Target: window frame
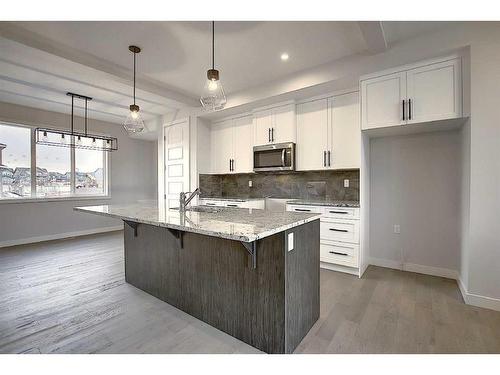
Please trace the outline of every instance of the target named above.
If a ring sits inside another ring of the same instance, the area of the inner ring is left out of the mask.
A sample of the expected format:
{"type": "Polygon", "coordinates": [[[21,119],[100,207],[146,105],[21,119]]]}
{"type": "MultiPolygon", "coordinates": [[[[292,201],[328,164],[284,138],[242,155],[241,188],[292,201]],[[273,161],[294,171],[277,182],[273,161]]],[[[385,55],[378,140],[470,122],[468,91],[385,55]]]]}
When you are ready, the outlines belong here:
{"type": "MultiPolygon", "coordinates": [[[[0,198],[0,204],[7,203],[47,202],[66,201],[97,200],[103,199],[104,200],[111,199],[110,186],[110,169],[111,159],[109,156],[109,152],[101,151],[103,154],[103,194],[80,195],[76,194],[76,160],[74,147],[69,147],[70,151],[70,164],[71,174],[70,189],[71,193],[69,195],[57,197],[36,197],[36,139],[35,129],[40,125],[23,124],[0,120],[0,125],[12,126],[30,129],[30,139],[31,161],[30,165],[31,185],[31,193],[30,197],[16,198],[0,198]]],[[[106,136],[103,134],[95,133],[93,134],[106,136]]]]}

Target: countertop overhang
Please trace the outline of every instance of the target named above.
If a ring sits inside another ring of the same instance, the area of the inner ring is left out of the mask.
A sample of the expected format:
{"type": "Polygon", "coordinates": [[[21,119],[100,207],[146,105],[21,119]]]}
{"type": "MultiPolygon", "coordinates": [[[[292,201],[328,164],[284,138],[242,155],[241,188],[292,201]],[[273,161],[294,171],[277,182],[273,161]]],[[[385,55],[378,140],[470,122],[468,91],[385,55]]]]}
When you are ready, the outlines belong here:
{"type": "Polygon", "coordinates": [[[177,210],[166,210],[154,205],[132,204],[124,205],[107,205],[75,207],[75,211],[116,218],[118,219],[172,229],[245,242],[252,242],[301,225],[319,219],[320,215],[312,213],[284,212],[273,212],[256,209],[232,208],[222,208],[216,212],[203,212],[187,211],[182,213],[177,210]]]}

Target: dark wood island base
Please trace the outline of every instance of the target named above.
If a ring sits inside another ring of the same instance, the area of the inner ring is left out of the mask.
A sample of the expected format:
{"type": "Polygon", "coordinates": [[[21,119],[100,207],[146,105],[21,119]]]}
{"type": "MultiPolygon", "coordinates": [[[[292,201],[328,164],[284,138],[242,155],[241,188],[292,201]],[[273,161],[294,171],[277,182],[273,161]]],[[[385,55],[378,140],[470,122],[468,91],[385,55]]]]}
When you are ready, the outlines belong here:
{"type": "Polygon", "coordinates": [[[152,225],[126,221],[124,236],[125,242],[125,273],[127,282],[193,316],[267,353],[292,353],[319,317],[320,304],[319,297],[319,220],[315,220],[255,241],[256,258],[252,259],[252,244],[189,232],[180,231],[152,225]],[[288,251],[288,235],[293,232],[293,250],[288,251]]]}

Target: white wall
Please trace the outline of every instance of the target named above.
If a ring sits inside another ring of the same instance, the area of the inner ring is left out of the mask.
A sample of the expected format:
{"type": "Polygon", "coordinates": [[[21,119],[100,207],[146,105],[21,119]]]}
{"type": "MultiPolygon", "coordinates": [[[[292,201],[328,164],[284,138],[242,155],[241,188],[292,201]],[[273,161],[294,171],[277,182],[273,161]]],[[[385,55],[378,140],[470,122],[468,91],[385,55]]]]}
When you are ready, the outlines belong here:
{"type": "Polygon", "coordinates": [[[470,293],[498,299],[497,305],[500,309],[500,125],[499,114],[500,92],[500,30],[496,30],[496,35],[479,40],[471,45],[471,124],[470,187],[469,262],[468,289],[470,293]]]}
{"type": "Polygon", "coordinates": [[[370,198],[370,257],[395,263],[425,266],[453,271],[458,271],[460,255],[460,225],[461,171],[460,157],[461,153],[460,135],[458,131],[447,131],[405,136],[376,138],[371,140],[370,161],[371,165],[370,178],[371,191],[370,198]],[[394,224],[400,224],[401,234],[394,234],[394,224]]]}
{"type": "MultiPolygon", "coordinates": [[[[42,202],[10,203],[0,203],[0,246],[20,242],[29,242],[29,239],[54,238],[81,232],[91,232],[122,225],[119,220],[75,212],[72,208],[76,206],[121,203],[128,203],[140,200],[156,200],[157,179],[156,174],[156,142],[130,139],[121,125],[92,120],[89,123],[89,131],[94,131],[98,133],[109,134],[118,138],[118,151],[110,153],[110,191],[111,199],[101,200],[78,200],[42,202]]],[[[69,129],[70,118],[68,115],[0,102],[0,120],[17,123],[69,129]]],[[[77,124],[81,123],[79,118],[77,124]]]]}

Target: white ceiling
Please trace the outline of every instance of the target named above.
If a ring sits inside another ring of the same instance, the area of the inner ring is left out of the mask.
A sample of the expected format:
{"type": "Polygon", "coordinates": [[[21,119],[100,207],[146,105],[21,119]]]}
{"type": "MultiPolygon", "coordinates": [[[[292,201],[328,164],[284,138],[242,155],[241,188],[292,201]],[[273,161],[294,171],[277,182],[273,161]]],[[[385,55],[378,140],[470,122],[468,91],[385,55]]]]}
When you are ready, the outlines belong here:
{"type": "Polygon", "coordinates": [[[402,42],[411,38],[416,37],[425,33],[436,31],[442,28],[451,26],[460,22],[428,21],[391,21],[389,22],[382,22],[382,25],[386,39],[389,46],[399,42],[402,42]]]}
{"type": "MultiPolygon", "coordinates": [[[[178,91],[197,98],[202,91],[207,70],[211,64],[211,22],[21,22],[16,25],[64,45],[95,56],[126,68],[130,68],[132,63],[131,54],[128,50],[129,44],[135,44],[143,49],[138,58],[138,68],[141,75],[173,87],[178,91]]],[[[226,93],[234,92],[265,83],[298,71],[366,50],[366,45],[356,22],[216,22],[215,28],[216,42],[216,66],[220,71],[226,93]],[[281,53],[286,51],[290,56],[289,62],[283,63],[280,59],[281,53]]]]}
{"type": "MultiPolygon", "coordinates": [[[[94,97],[91,106],[90,117],[117,123],[121,123],[131,102],[132,54],[127,50],[130,44],[139,45],[143,50],[138,57],[138,103],[146,121],[153,121],[163,114],[188,106],[197,106],[211,60],[211,22],[0,22],[0,100],[62,112],[69,112],[69,101],[65,93],[71,91],[94,97]]],[[[216,66],[221,72],[221,80],[228,96],[270,83],[349,56],[376,53],[395,43],[446,26],[446,22],[332,22],[216,22],[216,66]],[[282,62],[279,55],[286,51],[290,57],[287,62],[282,62]]]]}

